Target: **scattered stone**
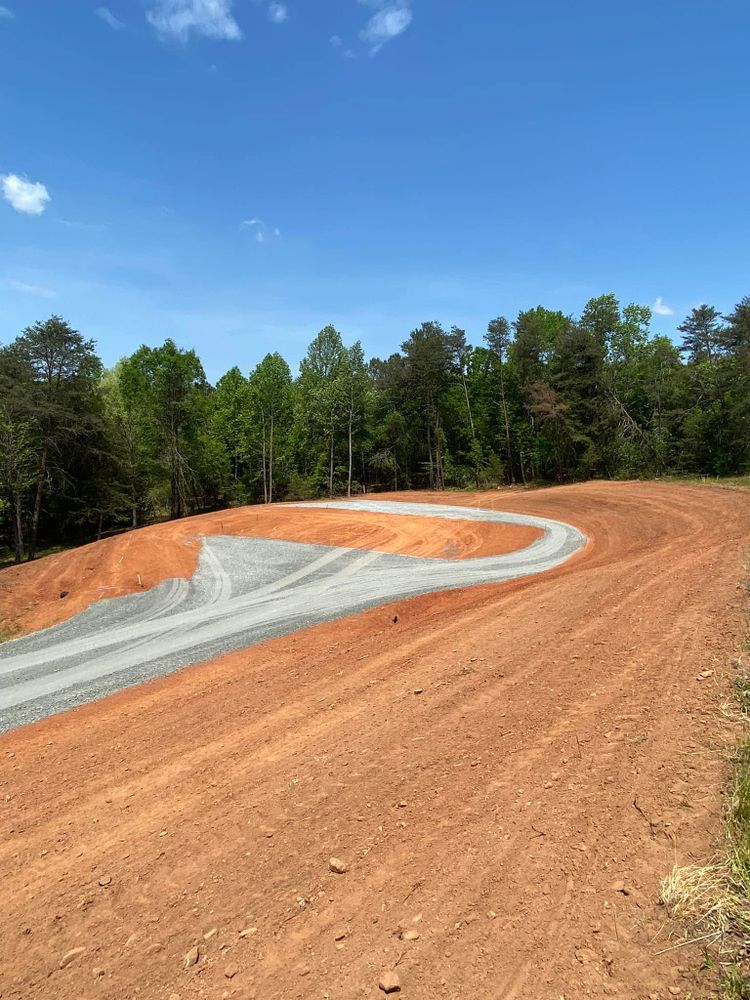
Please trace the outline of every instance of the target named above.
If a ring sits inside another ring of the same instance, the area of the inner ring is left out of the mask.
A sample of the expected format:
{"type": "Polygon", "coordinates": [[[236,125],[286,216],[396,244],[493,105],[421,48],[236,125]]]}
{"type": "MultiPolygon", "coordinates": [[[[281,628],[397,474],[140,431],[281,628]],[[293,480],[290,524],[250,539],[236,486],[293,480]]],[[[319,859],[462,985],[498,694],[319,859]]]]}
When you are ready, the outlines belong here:
{"type": "Polygon", "coordinates": [[[218,930],[215,926],[204,933],[203,937],[206,942],[218,934],[218,930]]]}
{"type": "Polygon", "coordinates": [[[308,976],[311,972],[311,968],[306,965],[298,967],[298,973],[300,977],[304,977],[308,976]]]}
{"type": "Polygon", "coordinates": [[[98,967],[94,967],[92,971],[93,971],[93,975],[95,979],[101,978],[106,974],[104,969],[98,967]]]}
{"type": "Polygon", "coordinates": [[[343,941],[345,939],[350,935],[348,929],[342,929],[335,934],[334,940],[337,942],[343,941]]]}
{"type": "Polygon", "coordinates": [[[406,941],[413,941],[418,940],[420,936],[419,932],[413,929],[409,929],[404,931],[401,935],[401,940],[406,941]]]}
{"type": "Polygon", "coordinates": [[[402,800],[398,803],[398,807],[401,808],[406,808],[408,804],[407,802],[402,800]]]}
{"type": "Polygon", "coordinates": [[[398,623],[398,619],[399,620],[397,615],[393,615],[391,619],[392,623],[394,624],[398,623]]]}
{"type": "Polygon", "coordinates": [[[86,947],[80,946],[69,950],[61,959],[59,965],[60,969],[64,969],[77,959],[79,957],[85,953],[86,947]]]}
{"type": "Polygon", "coordinates": [[[424,692],[422,688],[415,688],[413,692],[415,696],[416,695],[420,695],[424,692]]]}
{"type": "Polygon", "coordinates": [[[184,965],[186,969],[193,967],[198,963],[200,956],[199,948],[196,945],[187,952],[184,965]]]}
{"type": "Polygon", "coordinates": [[[381,977],[378,984],[380,990],[385,993],[388,994],[400,992],[401,988],[399,977],[395,971],[390,970],[384,973],[381,977]]]}
{"type": "Polygon", "coordinates": [[[239,932],[240,938],[247,938],[253,936],[258,932],[258,928],[254,926],[248,927],[239,932]]]}
{"type": "Polygon", "coordinates": [[[69,595],[69,591],[61,591],[59,594],[60,599],[64,599],[65,598],[69,595]]]}
{"type": "Polygon", "coordinates": [[[111,885],[112,881],[111,876],[102,876],[98,881],[99,887],[107,887],[111,885]]]}
{"type": "Polygon", "coordinates": [[[671,995],[675,996],[680,995],[681,991],[680,987],[673,986],[669,986],[668,990],[671,995]]]}
{"type": "Polygon", "coordinates": [[[343,874],[347,872],[347,867],[346,863],[339,859],[334,857],[331,857],[329,863],[329,870],[336,874],[343,874]]]}
{"type": "Polygon", "coordinates": [[[630,895],[630,889],[628,889],[622,881],[616,881],[612,886],[613,891],[621,893],[626,896],[630,895]]]}
{"type": "Polygon", "coordinates": [[[231,980],[238,974],[239,970],[238,966],[233,964],[225,967],[224,971],[224,975],[227,979],[231,980]]]}
{"type": "Polygon", "coordinates": [[[146,949],[146,954],[152,955],[158,953],[163,950],[163,945],[158,942],[152,942],[146,949]]]}

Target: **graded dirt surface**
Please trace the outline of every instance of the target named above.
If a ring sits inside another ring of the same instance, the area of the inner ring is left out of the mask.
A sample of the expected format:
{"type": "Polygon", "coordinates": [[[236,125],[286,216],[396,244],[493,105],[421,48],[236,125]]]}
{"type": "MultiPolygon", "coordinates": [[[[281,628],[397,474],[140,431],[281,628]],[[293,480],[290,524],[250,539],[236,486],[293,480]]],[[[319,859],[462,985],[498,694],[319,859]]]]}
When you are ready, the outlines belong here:
{"type": "Polygon", "coordinates": [[[313,507],[255,506],[222,511],[148,527],[0,571],[0,623],[20,635],[64,621],[97,601],[149,589],[169,578],[191,579],[198,564],[201,536],[222,535],[250,536],[379,551],[396,554],[455,559],[463,559],[502,554],[527,546],[542,534],[539,530],[525,526],[449,521],[418,517],[390,517],[359,512],[355,515],[346,511],[321,511],[313,507]]]}
{"type": "Polygon", "coordinates": [[[381,998],[380,977],[396,970],[403,998],[542,998],[689,996],[701,946],[658,953],[675,942],[658,901],[658,883],[674,862],[707,858],[720,829],[721,749],[733,734],[718,712],[745,629],[744,557],[750,529],[750,503],[744,493],[664,484],[599,483],[522,493],[394,495],[394,499],[493,507],[566,521],[586,533],[590,545],[562,567],[521,581],[425,595],[264,643],[0,737],[0,996],[30,998],[200,998],[381,998]]]}

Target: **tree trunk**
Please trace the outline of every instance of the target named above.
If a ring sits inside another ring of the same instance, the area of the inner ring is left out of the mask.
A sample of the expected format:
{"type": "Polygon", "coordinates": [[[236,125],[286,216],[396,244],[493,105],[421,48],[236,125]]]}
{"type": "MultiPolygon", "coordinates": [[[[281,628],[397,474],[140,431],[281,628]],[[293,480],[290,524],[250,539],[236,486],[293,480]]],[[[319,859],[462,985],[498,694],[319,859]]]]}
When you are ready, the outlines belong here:
{"type": "Polygon", "coordinates": [[[351,408],[349,412],[348,431],[348,471],[347,492],[347,496],[351,498],[352,474],[352,464],[353,460],[352,443],[352,430],[353,416],[351,408]]]}
{"type": "Polygon", "coordinates": [[[330,440],[330,453],[329,476],[329,497],[333,498],[333,484],[334,462],[334,438],[332,432],[330,440]]]}
{"type": "Polygon", "coordinates": [[[45,442],[42,449],[39,468],[39,476],[32,518],[29,546],[28,559],[30,561],[35,560],[36,554],[39,522],[46,474],[48,454],[48,443],[45,442]]]}
{"type": "Polygon", "coordinates": [[[265,416],[263,416],[262,423],[262,459],[263,481],[264,504],[269,502],[268,491],[267,471],[266,450],[266,439],[265,416]]]}
{"type": "Polygon", "coordinates": [[[103,525],[103,514],[101,511],[99,514],[98,520],[97,537],[97,541],[100,541],[102,537],[103,525]]]}
{"type": "Polygon", "coordinates": [[[433,458],[431,434],[431,422],[428,418],[427,429],[428,452],[429,464],[429,481],[430,489],[434,489],[435,485],[434,477],[433,458]]]}
{"type": "Polygon", "coordinates": [[[273,412],[270,419],[269,448],[269,479],[268,500],[269,504],[273,502],[273,465],[274,459],[273,455],[274,445],[274,423],[273,412]]]}
{"type": "MultiPolygon", "coordinates": [[[[473,451],[476,456],[476,436],[475,429],[465,374],[462,365],[461,374],[462,382],[469,421],[473,451]]],[[[478,489],[480,486],[479,462],[475,463],[475,482],[478,489]]]]}
{"type": "Polygon", "coordinates": [[[14,557],[16,564],[21,563],[24,555],[23,544],[21,505],[21,498],[20,494],[16,492],[13,497],[13,531],[14,557]]]}
{"type": "Polygon", "coordinates": [[[501,405],[503,413],[506,441],[507,453],[511,484],[515,486],[515,480],[509,423],[504,385],[504,375],[502,361],[500,367],[500,379],[501,405]]]}

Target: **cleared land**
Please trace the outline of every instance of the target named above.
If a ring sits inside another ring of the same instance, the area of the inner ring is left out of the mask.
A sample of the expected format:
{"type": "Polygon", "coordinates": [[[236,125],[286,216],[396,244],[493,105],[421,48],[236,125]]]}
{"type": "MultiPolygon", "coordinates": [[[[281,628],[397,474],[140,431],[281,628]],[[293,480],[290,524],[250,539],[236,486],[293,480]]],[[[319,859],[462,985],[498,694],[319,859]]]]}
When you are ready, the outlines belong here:
{"type": "MultiPolygon", "coordinates": [[[[481,583],[500,582],[546,571],[564,562],[587,544],[583,534],[568,524],[525,515],[446,505],[360,500],[355,513],[379,514],[389,521],[404,516],[413,521],[422,517],[510,529],[502,539],[506,544],[517,529],[539,535],[533,543],[517,551],[466,560],[414,557],[345,547],[223,535],[203,538],[196,572],[190,580],[171,579],[146,592],[100,602],[62,624],[4,644],[0,649],[0,732],[91,701],[187,665],[205,662],[231,651],[245,649],[264,640],[368,609],[394,599],[481,583]]],[[[315,505],[329,516],[352,506],[341,501],[315,505]]]]}
{"type": "Polygon", "coordinates": [[[404,997],[668,997],[668,988],[691,989],[681,970],[696,965],[691,949],[655,955],[670,944],[657,900],[658,879],[678,860],[706,856],[717,831],[722,765],[717,705],[744,628],[743,559],[750,521],[746,495],[702,487],[632,484],[589,484],[532,493],[393,497],[513,510],[575,524],[591,541],[584,551],[550,573],[510,583],[425,595],[261,644],[0,737],[1,778],[0,993],[4,997],[377,997],[379,976],[396,966],[404,997]],[[328,870],[332,856],[346,862],[344,875],[328,870]],[[185,969],[185,957],[197,946],[198,962],[185,969]]]}

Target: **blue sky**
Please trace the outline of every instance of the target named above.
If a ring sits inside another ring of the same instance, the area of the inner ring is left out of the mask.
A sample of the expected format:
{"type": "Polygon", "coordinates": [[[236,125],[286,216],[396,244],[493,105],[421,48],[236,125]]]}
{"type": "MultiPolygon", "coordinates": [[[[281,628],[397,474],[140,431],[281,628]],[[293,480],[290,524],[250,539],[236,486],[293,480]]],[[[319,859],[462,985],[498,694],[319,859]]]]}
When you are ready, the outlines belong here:
{"type": "Polygon", "coordinates": [[[589,296],[612,290],[623,300],[663,304],[653,329],[670,334],[690,307],[705,300],[724,310],[750,291],[749,118],[750,100],[750,5],[743,0],[457,0],[148,0],[4,0],[0,10],[0,195],[0,342],[10,340],[28,323],[56,311],[97,342],[105,363],[169,336],[198,350],[213,380],[236,362],[246,371],[271,349],[297,363],[316,330],[333,321],[349,342],[360,337],[368,354],[388,355],[423,319],[461,325],[478,344],[491,317],[538,304],[578,313],[589,296]]]}

